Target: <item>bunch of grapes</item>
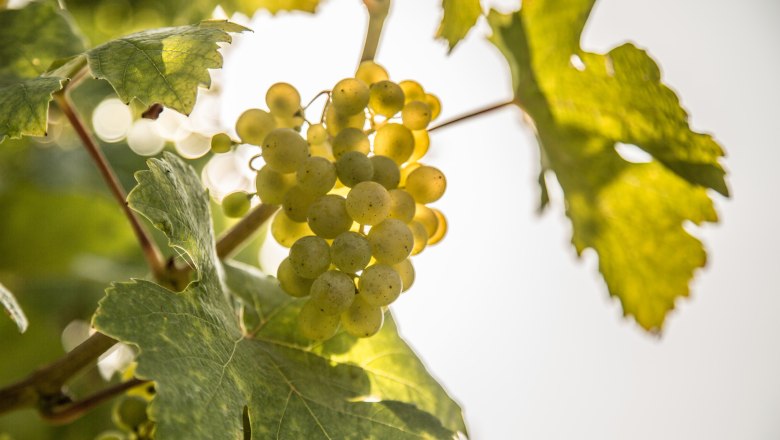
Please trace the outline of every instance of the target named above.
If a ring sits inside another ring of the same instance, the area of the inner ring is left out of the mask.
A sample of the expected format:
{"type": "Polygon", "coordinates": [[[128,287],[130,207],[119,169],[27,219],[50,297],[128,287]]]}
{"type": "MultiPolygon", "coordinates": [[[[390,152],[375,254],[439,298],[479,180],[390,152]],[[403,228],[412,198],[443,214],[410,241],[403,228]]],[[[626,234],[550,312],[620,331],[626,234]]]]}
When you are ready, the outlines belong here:
{"type": "MultiPolygon", "coordinates": [[[[305,120],[299,93],[290,84],[276,83],[268,90],[266,100],[269,110],[249,109],[238,118],[236,130],[242,142],[261,146],[265,165],[257,171],[256,194],[263,203],[283,206],[271,222],[271,234],[282,245],[290,248],[289,256],[280,263],[277,275],[282,288],[293,297],[309,297],[299,314],[299,329],[306,338],[322,340],[332,337],[340,327],[355,337],[368,337],[378,332],[383,324],[384,310],[412,285],[415,276],[410,257],[442,239],[447,229],[445,217],[437,209],[426,206],[442,197],[446,187],[446,178],[439,169],[419,162],[429,148],[428,124],[440,114],[440,101],[414,81],[391,82],[384,67],[369,61],[361,64],[354,78],[343,79],[333,87],[319,123],[309,123],[305,140],[298,131],[305,120]]],[[[249,193],[234,193],[222,200],[227,215],[243,215],[249,207],[249,193]]],[[[228,145],[231,141],[215,137],[213,142],[228,145]]]]}

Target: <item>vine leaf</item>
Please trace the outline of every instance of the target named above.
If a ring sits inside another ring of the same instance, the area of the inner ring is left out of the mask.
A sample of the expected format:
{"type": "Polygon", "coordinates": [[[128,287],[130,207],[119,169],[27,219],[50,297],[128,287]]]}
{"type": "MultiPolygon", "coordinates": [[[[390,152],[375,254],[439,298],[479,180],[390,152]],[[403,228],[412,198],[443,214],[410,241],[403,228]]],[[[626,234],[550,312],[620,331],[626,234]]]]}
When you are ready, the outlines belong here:
{"type": "Polygon", "coordinates": [[[281,299],[273,281],[234,264],[223,269],[217,259],[209,212],[208,196],[195,172],[178,157],[167,153],[164,160],[150,160],[148,170],[137,174],[139,185],[129,194],[128,203],[169,236],[170,245],[179,251],[197,271],[197,278],[184,292],[174,293],[152,282],[140,280],[112,285],[95,315],[94,326],[111,336],[140,347],[137,375],[157,381],[158,392],[149,409],[150,417],[156,421],[159,438],[243,438],[243,413],[246,406],[252,438],[451,438],[463,424],[460,416],[453,416],[456,404],[439,400],[447,397],[397,335],[391,321],[378,340],[354,341],[342,335],[324,345],[311,347],[299,344],[294,335],[295,326],[290,324],[298,303],[281,299]],[[235,312],[233,295],[224,287],[225,282],[240,293],[239,297],[256,302],[258,313],[263,316],[262,326],[252,332],[244,331],[235,312]],[[365,358],[372,353],[377,359],[365,358]]]}
{"type": "Polygon", "coordinates": [[[480,0],[442,0],[443,17],[437,32],[437,37],[447,40],[450,52],[466,36],[482,14],[482,9],[480,4],[480,0]]]}
{"type": "Polygon", "coordinates": [[[724,153],[711,136],[693,132],[675,94],[661,82],[660,72],[654,61],[643,51],[630,44],[624,44],[603,55],[584,52],[579,45],[580,35],[593,5],[593,0],[541,0],[524,3],[520,12],[504,15],[492,10],[488,18],[493,31],[491,40],[507,59],[511,69],[517,104],[533,119],[545,162],[544,167],[554,173],[564,192],[567,214],[573,225],[573,243],[579,255],[587,248],[593,248],[599,255],[599,267],[610,293],[620,299],[625,314],[633,316],[642,327],[651,331],[660,331],[667,313],[674,308],[675,298],[689,295],[688,284],[697,268],[704,266],[707,257],[701,243],[683,228],[684,223],[717,222],[717,216],[706,188],[728,195],[725,172],[719,162],[724,153]],[[633,144],[651,155],[652,160],[646,164],[626,161],[615,148],[619,143],[633,144]]]}
{"type": "Polygon", "coordinates": [[[24,333],[28,326],[28,321],[23,311],[12,293],[4,286],[0,283],[0,302],[7,313],[17,326],[21,334],[24,333]]]}

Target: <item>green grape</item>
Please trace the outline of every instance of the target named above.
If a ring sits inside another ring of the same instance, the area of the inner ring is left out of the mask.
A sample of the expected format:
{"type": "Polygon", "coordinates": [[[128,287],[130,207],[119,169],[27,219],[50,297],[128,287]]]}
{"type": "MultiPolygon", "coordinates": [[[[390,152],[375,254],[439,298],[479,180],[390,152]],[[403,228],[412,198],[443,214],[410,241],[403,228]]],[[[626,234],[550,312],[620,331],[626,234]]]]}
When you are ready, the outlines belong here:
{"type": "Polygon", "coordinates": [[[438,228],[438,218],[432,209],[422,204],[417,203],[415,207],[415,212],[413,220],[419,222],[424,226],[429,237],[432,237],[436,232],[438,228]]]}
{"type": "Polygon", "coordinates": [[[312,203],[316,200],[316,196],[306,192],[299,186],[295,186],[286,193],[283,203],[283,209],[287,216],[291,219],[298,222],[306,222],[308,210],[312,203]]]}
{"type": "Polygon", "coordinates": [[[424,100],[424,102],[428,104],[431,111],[431,120],[437,119],[440,114],[441,110],[441,103],[438,97],[430,93],[426,93],[424,100]]]}
{"type": "Polygon", "coordinates": [[[331,146],[329,142],[324,142],[320,144],[310,144],[310,155],[318,157],[322,157],[334,163],[336,159],[333,155],[331,146]]]}
{"type": "Polygon", "coordinates": [[[266,165],[257,172],[255,183],[257,194],[263,203],[273,205],[279,205],[283,203],[285,196],[290,189],[296,185],[296,175],[292,173],[283,174],[275,171],[266,165]]]}
{"type": "Polygon", "coordinates": [[[113,406],[112,419],[117,427],[133,432],[141,425],[148,420],[147,412],[147,406],[148,402],[142,398],[133,396],[124,396],[113,406]]]}
{"type": "Polygon", "coordinates": [[[389,77],[387,71],[380,65],[372,61],[364,61],[359,64],[355,77],[367,85],[371,85],[381,81],[388,80],[389,77]]]}
{"type": "Polygon", "coordinates": [[[345,153],[349,151],[358,151],[367,155],[370,151],[370,142],[366,134],[360,129],[348,127],[339,132],[332,142],[332,149],[334,156],[338,159],[345,153]]]}
{"type": "Polygon", "coordinates": [[[212,137],[211,142],[211,151],[214,153],[225,153],[231,151],[233,145],[233,141],[231,139],[227,134],[223,133],[218,133],[212,137]]]}
{"type": "Polygon", "coordinates": [[[412,101],[405,104],[405,105],[402,111],[402,117],[403,125],[407,127],[411,130],[422,130],[427,127],[431,120],[431,109],[425,102],[419,101],[412,101]]]}
{"type": "Polygon", "coordinates": [[[222,200],[222,209],[224,214],[228,217],[236,218],[244,216],[249,210],[251,205],[251,195],[244,191],[236,191],[225,196],[222,200]]]}
{"type": "Polygon", "coordinates": [[[422,86],[418,82],[411,80],[404,80],[399,83],[399,87],[403,90],[405,98],[405,103],[417,100],[421,101],[425,99],[425,92],[422,86]]]}
{"type": "Polygon", "coordinates": [[[288,257],[283,260],[280,264],[277,271],[277,277],[283,290],[290,295],[294,297],[304,297],[309,295],[313,280],[298,275],[288,257]]]}
{"type": "Polygon", "coordinates": [[[275,171],[283,173],[288,173],[295,172],[306,159],[309,155],[309,150],[308,143],[298,133],[291,129],[287,128],[277,128],[272,131],[266,136],[262,146],[262,156],[268,166],[275,171]]]}
{"type": "Polygon", "coordinates": [[[369,88],[363,81],[353,78],[348,78],[340,81],[335,85],[331,93],[332,104],[337,112],[346,115],[353,115],[363,111],[368,103],[369,97],[369,88]]]}
{"type": "Polygon", "coordinates": [[[359,279],[358,285],[360,296],[366,303],[375,307],[388,306],[397,299],[401,292],[402,288],[402,280],[400,276],[391,266],[383,264],[377,264],[368,267],[364,270],[359,279]]]}
{"type": "Polygon", "coordinates": [[[317,236],[329,239],[333,239],[340,234],[349,230],[353,223],[347,212],[345,198],[339,195],[330,194],[317,198],[311,205],[308,210],[307,215],[308,223],[311,229],[317,236]]]}
{"type": "Polygon", "coordinates": [[[271,224],[271,234],[278,243],[283,246],[289,248],[300,238],[315,234],[311,230],[307,222],[297,222],[291,219],[283,212],[279,212],[275,216],[271,224]]]}
{"type": "Polygon", "coordinates": [[[423,251],[426,246],[429,239],[429,236],[425,227],[422,223],[415,221],[411,221],[408,225],[413,235],[414,243],[411,255],[416,255],[423,251]]]}
{"type": "Polygon", "coordinates": [[[429,134],[427,130],[413,130],[414,144],[414,149],[412,154],[408,161],[411,162],[415,162],[422,158],[427,152],[429,148],[430,142],[429,134]]]}
{"type": "Polygon", "coordinates": [[[374,167],[373,163],[364,153],[356,151],[349,151],[342,155],[336,162],[336,172],[339,179],[346,187],[353,187],[362,182],[371,180],[374,175],[374,167]]]}
{"type": "Polygon", "coordinates": [[[303,110],[304,109],[300,109],[291,116],[283,117],[275,116],[277,127],[282,128],[288,128],[292,129],[297,132],[300,132],[302,126],[305,121],[305,116],[303,110]]]}
{"type": "Polygon", "coordinates": [[[318,124],[310,125],[307,131],[307,140],[310,144],[315,145],[325,143],[328,139],[328,134],[323,124],[318,124]]]}
{"type": "Polygon", "coordinates": [[[399,189],[394,189],[389,191],[391,202],[388,218],[391,218],[403,221],[405,223],[410,223],[414,217],[416,208],[415,200],[405,190],[399,189]]]}
{"type": "Polygon", "coordinates": [[[388,157],[379,155],[375,155],[370,158],[374,170],[372,180],[379,183],[387,189],[390,190],[397,187],[400,181],[400,171],[396,163],[388,157]]]}
{"type": "Polygon", "coordinates": [[[388,80],[383,80],[371,85],[370,89],[368,106],[374,113],[389,118],[393,116],[403,108],[404,102],[404,93],[401,87],[397,84],[388,80]]]}
{"type": "Polygon", "coordinates": [[[333,187],[336,181],[336,170],[334,164],[325,158],[319,157],[309,157],[303,162],[298,170],[296,175],[298,184],[304,191],[316,196],[327,194],[333,187]]]}
{"type": "Polygon", "coordinates": [[[406,127],[400,124],[390,123],[379,128],[376,133],[374,141],[374,152],[375,154],[389,157],[395,161],[397,165],[401,165],[409,159],[414,150],[414,137],[411,131],[406,127]]]}
{"type": "Polygon", "coordinates": [[[374,225],[378,224],[386,219],[389,213],[391,200],[388,191],[381,185],[375,182],[366,181],[357,184],[349,192],[346,199],[346,209],[352,219],[361,224],[370,225],[374,225]]]}
{"type": "Polygon", "coordinates": [[[428,245],[434,245],[438,243],[446,235],[447,229],[447,223],[446,219],[442,213],[438,209],[432,208],[431,210],[435,215],[437,219],[437,227],[436,231],[432,234],[428,240],[428,245]]]}
{"type": "Polygon", "coordinates": [[[311,279],[315,278],[326,271],[330,265],[330,248],[326,240],[322,238],[314,236],[307,236],[301,238],[294,243],[290,249],[289,260],[297,274],[302,277],[311,279]]]}
{"type": "Polygon", "coordinates": [[[435,167],[427,166],[421,166],[409,174],[406,183],[406,191],[419,203],[431,203],[441,198],[445,191],[446,187],[446,179],[443,173],[435,167]]]}
{"type": "Polygon", "coordinates": [[[337,136],[339,132],[347,128],[354,128],[362,131],[366,121],[366,117],[365,113],[359,113],[350,116],[339,114],[332,105],[328,105],[325,112],[325,118],[324,123],[328,133],[331,136],[337,136]]]}
{"type": "Polygon", "coordinates": [[[342,271],[352,274],[356,273],[364,269],[368,264],[371,258],[371,248],[367,239],[362,235],[356,232],[348,231],[337,236],[331,246],[331,259],[333,264],[342,271]]]}
{"type": "Polygon", "coordinates": [[[261,146],[267,134],[276,128],[276,122],[274,117],[269,113],[259,109],[249,109],[242,113],[239,117],[236,123],[236,132],[243,143],[261,146]]]}
{"type": "Polygon", "coordinates": [[[413,234],[409,227],[401,221],[396,219],[388,219],[371,228],[367,236],[372,249],[372,254],[378,262],[388,264],[395,264],[409,257],[414,245],[414,239],[413,234]]]}
{"type": "Polygon", "coordinates": [[[265,97],[268,107],[273,115],[279,117],[289,117],[295,114],[301,108],[301,99],[300,95],[295,87],[287,83],[280,82],[272,85],[268,90],[265,97]]]}
{"type": "Polygon", "coordinates": [[[379,332],[383,324],[384,319],[384,315],[381,308],[372,306],[362,300],[361,295],[357,295],[348,310],[342,313],[340,319],[342,328],[349,334],[355,337],[369,337],[379,332]]]}
{"type": "Polygon", "coordinates": [[[411,261],[411,259],[407,258],[399,263],[392,265],[401,278],[403,287],[402,292],[407,291],[413,285],[415,278],[415,271],[411,261]]]}
{"type": "Polygon", "coordinates": [[[307,301],[300,310],[298,317],[298,330],[305,338],[313,340],[326,340],[334,336],[339,328],[340,318],[338,315],[329,315],[322,313],[318,307],[310,301],[307,301]]]}
{"type": "Polygon", "coordinates": [[[328,315],[337,315],[347,310],[353,301],[356,293],[354,281],[350,276],[342,272],[335,270],[330,270],[318,276],[314,281],[312,285],[310,302],[320,309],[320,311],[328,315]]]}
{"type": "Polygon", "coordinates": [[[401,187],[405,187],[408,176],[411,172],[423,165],[417,162],[411,162],[403,166],[400,171],[401,177],[399,185],[401,187]]]}

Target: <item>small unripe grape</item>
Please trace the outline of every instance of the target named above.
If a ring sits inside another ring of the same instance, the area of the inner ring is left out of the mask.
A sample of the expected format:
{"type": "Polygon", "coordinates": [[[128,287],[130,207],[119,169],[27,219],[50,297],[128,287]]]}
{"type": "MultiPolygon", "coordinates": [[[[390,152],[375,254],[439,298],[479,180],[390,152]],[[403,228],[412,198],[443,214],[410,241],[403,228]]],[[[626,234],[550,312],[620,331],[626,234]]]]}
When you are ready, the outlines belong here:
{"type": "Polygon", "coordinates": [[[272,131],[266,136],[262,146],[262,156],[268,166],[275,171],[283,173],[288,173],[295,172],[309,156],[309,150],[308,143],[298,133],[291,129],[287,128],[277,128],[272,131]]]}
{"type": "Polygon", "coordinates": [[[277,277],[283,290],[290,295],[294,297],[304,297],[309,295],[313,280],[302,277],[298,275],[288,257],[283,260],[280,264],[277,271],[277,277]]]}
{"type": "Polygon", "coordinates": [[[292,220],[283,212],[278,212],[274,217],[271,224],[271,234],[278,243],[283,246],[289,248],[300,238],[314,234],[309,227],[308,222],[297,222],[292,220]]]}
{"type": "Polygon", "coordinates": [[[415,271],[411,261],[411,259],[407,258],[401,262],[393,265],[392,266],[398,273],[402,280],[402,286],[403,284],[402,292],[407,291],[413,285],[415,278],[415,271]]]}
{"type": "Polygon", "coordinates": [[[331,260],[334,265],[344,272],[353,274],[364,269],[370,261],[371,257],[371,248],[367,239],[361,234],[351,231],[347,231],[336,237],[331,246],[331,260]]]}
{"type": "Polygon", "coordinates": [[[356,151],[349,151],[342,155],[336,162],[336,172],[339,179],[346,187],[353,187],[362,182],[371,180],[374,175],[374,167],[372,162],[364,153],[356,151]]]}
{"type": "Polygon", "coordinates": [[[361,130],[349,127],[342,130],[334,139],[332,143],[332,149],[334,156],[338,159],[345,153],[349,151],[357,151],[367,155],[370,151],[370,142],[366,134],[361,130]]]}
{"type": "Polygon", "coordinates": [[[357,295],[351,305],[349,309],[341,314],[341,325],[347,333],[355,337],[369,337],[379,332],[383,324],[384,316],[381,307],[375,307],[368,304],[361,298],[361,295],[357,295]]]}
{"type": "Polygon", "coordinates": [[[400,181],[400,171],[397,164],[389,157],[378,155],[370,157],[374,170],[372,180],[380,184],[389,190],[396,188],[400,181]]]}
{"type": "Polygon", "coordinates": [[[301,277],[313,279],[326,271],[330,265],[330,248],[327,242],[322,238],[314,236],[306,236],[296,241],[290,249],[289,260],[295,271],[301,277]]]}
{"type": "Polygon", "coordinates": [[[399,220],[393,219],[388,219],[371,228],[367,237],[372,249],[372,254],[378,262],[388,264],[395,264],[405,259],[410,255],[414,245],[414,240],[413,233],[406,224],[399,220]]]}
{"type": "Polygon", "coordinates": [[[430,142],[429,134],[427,130],[413,130],[414,144],[414,148],[413,152],[411,156],[408,160],[410,162],[415,162],[422,158],[427,152],[429,148],[430,142]]]}
{"type": "Polygon", "coordinates": [[[266,94],[266,103],[272,114],[279,117],[289,117],[296,113],[301,106],[301,98],[299,93],[295,87],[287,83],[280,82],[272,85],[268,90],[266,94]]]}
{"type": "Polygon", "coordinates": [[[446,189],[446,179],[443,173],[435,167],[427,166],[422,166],[410,173],[406,181],[406,191],[419,203],[430,203],[439,199],[444,193],[446,189]]]}
{"type": "Polygon", "coordinates": [[[258,171],[255,183],[257,194],[262,202],[266,204],[277,205],[282,204],[285,196],[290,189],[296,185],[296,175],[292,173],[283,174],[275,171],[266,165],[258,171]]]}
{"type": "Polygon", "coordinates": [[[426,246],[429,239],[429,236],[425,227],[420,222],[412,221],[408,225],[413,234],[414,239],[414,243],[411,255],[416,255],[420,253],[426,246]]]}
{"type": "Polygon", "coordinates": [[[353,78],[348,78],[340,81],[335,85],[331,93],[332,104],[338,113],[349,115],[353,115],[363,111],[368,103],[369,97],[369,88],[363,81],[353,78]]]}
{"type": "Polygon", "coordinates": [[[116,425],[129,431],[134,431],[142,424],[148,420],[147,409],[148,402],[142,398],[133,396],[125,396],[114,405],[112,418],[116,425]]]}
{"type": "Polygon", "coordinates": [[[349,230],[353,223],[352,218],[347,214],[345,197],[333,194],[329,194],[318,198],[311,205],[308,210],[307,215],[308,223],[311,229],[317,236],[329,239],[332,239],[349,230]]]}
{"type": "Polygon", "coordinates": [[[242,217],[249,211],[251,204],[251,195],[243,191],[236,191],[225,196],[222,200],[222,208],[225,216],[234,218],[242,217]]]}
{"type": "Polygon", "coordinates": [[[387,71],[380,65],[372,61],[362,61],[360,64],[355,75],[356,78],[362,81],[367,85],[370,86],[375,83],[386,80],[389,78],[387,71]]]}
{"type": "Polygon", "coordinates": [[[298,222],[306,222],[308,210],[317,197],[304,191],[299,186],[295,186],[286,193],[283,203],[283,209],[286,215],[291,219],[298,222]]]}
{"type": "Polygon", "coordinates": [[[325,340],[329,339],[335,335],[339,327],[340,321],[339,315],[329,315],[322,313],[318,307],[310,301],[307,301],[300,310],[298,317],[298,330],[305,338],[313,340],[325,340]]]}
{"type": "Polygon", "coordinates": [[[325,158],[319,157],[309,157],[302,163],[297,172],[296,176],[298,185],[306,192],[316,196],[327,194],[333,187],[336,181],[336,170],[334,164],[325,158]]]}
{"type": "Polygon", "coordinates": [[[353,279],[348,275],[342,272],[334,270],[330,270],[323,273],[315,279],[312,285],[310,302],[319,308],[321,312],[330,315],[337,315],[347,310],[352,303],[355,297],[356,291],[353,279]]]}
{"type": "Polygon", "coordinates": [[[328,105],[325,114],[325,121],[324,123],[328,133],[331,136],[336,136],[343,130],[347,128],[354,128],[362,131],[366,121],[366,117],[365,113],[359,113],[350,116],[339,114],[332,105],[328,105]]]}
{"type": "Polygon", "coordinates": [[[441,103],[439,99],[434,94],[426,93],[424,101],[429,105],[431,112],[431,120],[437,119],[440,114],[441,110],[441,103]]]}
{"type": "Polygon", "coordinates": [[[404,80],[399,83],[399,87],[403,90],[405,98],[405,103],[411,102],[416,100],[421,101],[425,99],[425,92],[422,86],[418,82],[411,80],[404,80]]]}
{"type": "Polygon", "coordinates": [[[366,181],[357,184],[349,192],[346,199],[346,209],[350,216],[357,222],[361,224],[372,225],[378,224],[386,219],[389,213],[391,200],[388,191],[381,185],[375,182],[366,181]]]}
{"type": "Polygon", "coordinates": [[[405,223],[410,223],[414,217],[416,209],[416,204],[412,196],[404,190],[400,189],[394,189],[389,192],[391,199],[390,211],[388,217],[391,218],[403,221],[405,223]]]}
{"type": "Polygon", "coordinates": [[[411,130],[422,130],[426,128],[432,119],[430,107],[425,102],[419,101],[411,101],[405,105],[402,111],[402,117],[403,125],[407,127],[411,130]]]}
{"type": "Polygon", "coordinates": [[[271,114],[259,109],[249,109],[242,113],[237,120],[236,125],[236,131],[240,139],[244,143],[260,146],[263,142],[268,133],[269,133],[277,127],[275,119],[271,114]]]}
{"type": "Polygon", "coordinates": [[[314,124],[308,127],[307,134],[307,140],[311,145],[321,144],[327,141],[328,137],[327,131],[323,124],[314,124]]]}
{"type": "Polygon", "coordinates": [[[359,279],[358,285],[361,298],[370,305],[378,307],[389,305],[397,299],[401,292],[402,288],[402,280],[400,276],[391,266],[383,264],[377,264],[368,267],[364,270],[359,279]]]}
{"type": "Polygon", "coordinates": [[[227,134],[223,133],[218,133],[212,137],[211,142],[211,151],[218,154],[221,153],[225,153],[231,151],[233,145],[233,141],[231,139],[227,134]]]}
{"type": "Polygon", "coordinates": [[[369,108],[375,113],[384,116],[388,118],[393,116],[403,108],[405,96],[402,88],[397,84],[391,81],[385,80],[375,83],[370,87],[369,102],[369,108]]]}
{"type": "Polygon", "coordinates": [[[437,209],[432,208],[432,210],[435,215],[437,219],[437,227],[436,231],[432,234],[428,240],[428,245],[434,245],[438,243],[446,235],[447,229],[447,223],[446,219],[442,213],[437,209]]]}
{"type": "Polygon", "coordinates": [[[413,220],[419,222],[424,226],[429,237],[432,237],[437,231],[439,222],[438,218],[432,209],[422,204],[417,203],[415,208],[415,212],[413,220]]]}
{"type": "Polygon", "coordinates": [[[386,156],[392,159],[399,166],[408,160],[414,151],[414,137],[411,131],[406,127],[400,124],[390,123],[379,128],[376,133],[374,141],[374,154],[386,156]]]}

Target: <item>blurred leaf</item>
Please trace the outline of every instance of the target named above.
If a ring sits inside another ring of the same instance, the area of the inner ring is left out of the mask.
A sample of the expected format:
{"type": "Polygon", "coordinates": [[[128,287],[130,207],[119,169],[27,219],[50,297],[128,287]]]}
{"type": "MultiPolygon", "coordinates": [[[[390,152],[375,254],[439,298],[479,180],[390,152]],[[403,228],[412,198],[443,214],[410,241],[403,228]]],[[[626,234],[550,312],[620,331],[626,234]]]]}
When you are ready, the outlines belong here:
{"type": "Polygon", "coordinates": [[[4,286],[0,283],[0,302],[11,319],[17,326],[20,333],[24,333],[28,326],[28,320],[12,293],[4,286]]]}
{"type": "Polygon", "coordinates": [[[53,93],[57,92],[62,89],[66,80],[62,78],[52,77],[40,77],[31,79],[17,81],[6,85],[0,85],[0,143],[7,137],[14,138],[19,138],[24,135],[33,136],[45,136],[47,131],[47,118],[49,106],[53,93]]]}
{"type": "Polygon", "coordinates": [[[269,11],[274,14],[280,11],[292,11],[296,10],[314,13],[321,0],[233,0],[225,2],[227,9],[241,12],[251,17],[257,9],[264,9],[269,11]]]}
{"type": "Polygon", "coordinates": [[[724,153],[711,137],[691,131],[685,113],[673,92],[661,83],[659,69],[645,52],[627,43],[603,55],[584,52],[579,47],[580,35],[594,0],[541,0],[525,3],[519,13],[503,15],[492,10],[488,20],[494,32],[491,40],[505,56],[511,68],[517,103],[534,121],[546,167],[554,172],[564,192],[567,212],[573,224],[573,243],[579,254],[591,247],[599,254],[599,267],[611,294],[620,298],[625,314],[634,316],[641,326],[649,330],[661,330],[667,312],[673,309],[677,296],[687,296],[694,270],[705,265],[706,256],[701,243],[682,228],[684,223],[715,222],[718,218],[705,188],[728,194],[723,169],[718,161],[724,153]],[[624,160],[614,148],[618,142],[634,144],[653,156],[651,163],[634,163],[624,160]]]}
{"type": "Polygon", "coordinates": [[[442,6],[444,14],[437,32],[437,37],[447,40],[449,46],[449,50],[452,51],[458,42],[462,40],[476,23],[478,18],[482,15],[480,0],[442,0],[442,6]]]}

